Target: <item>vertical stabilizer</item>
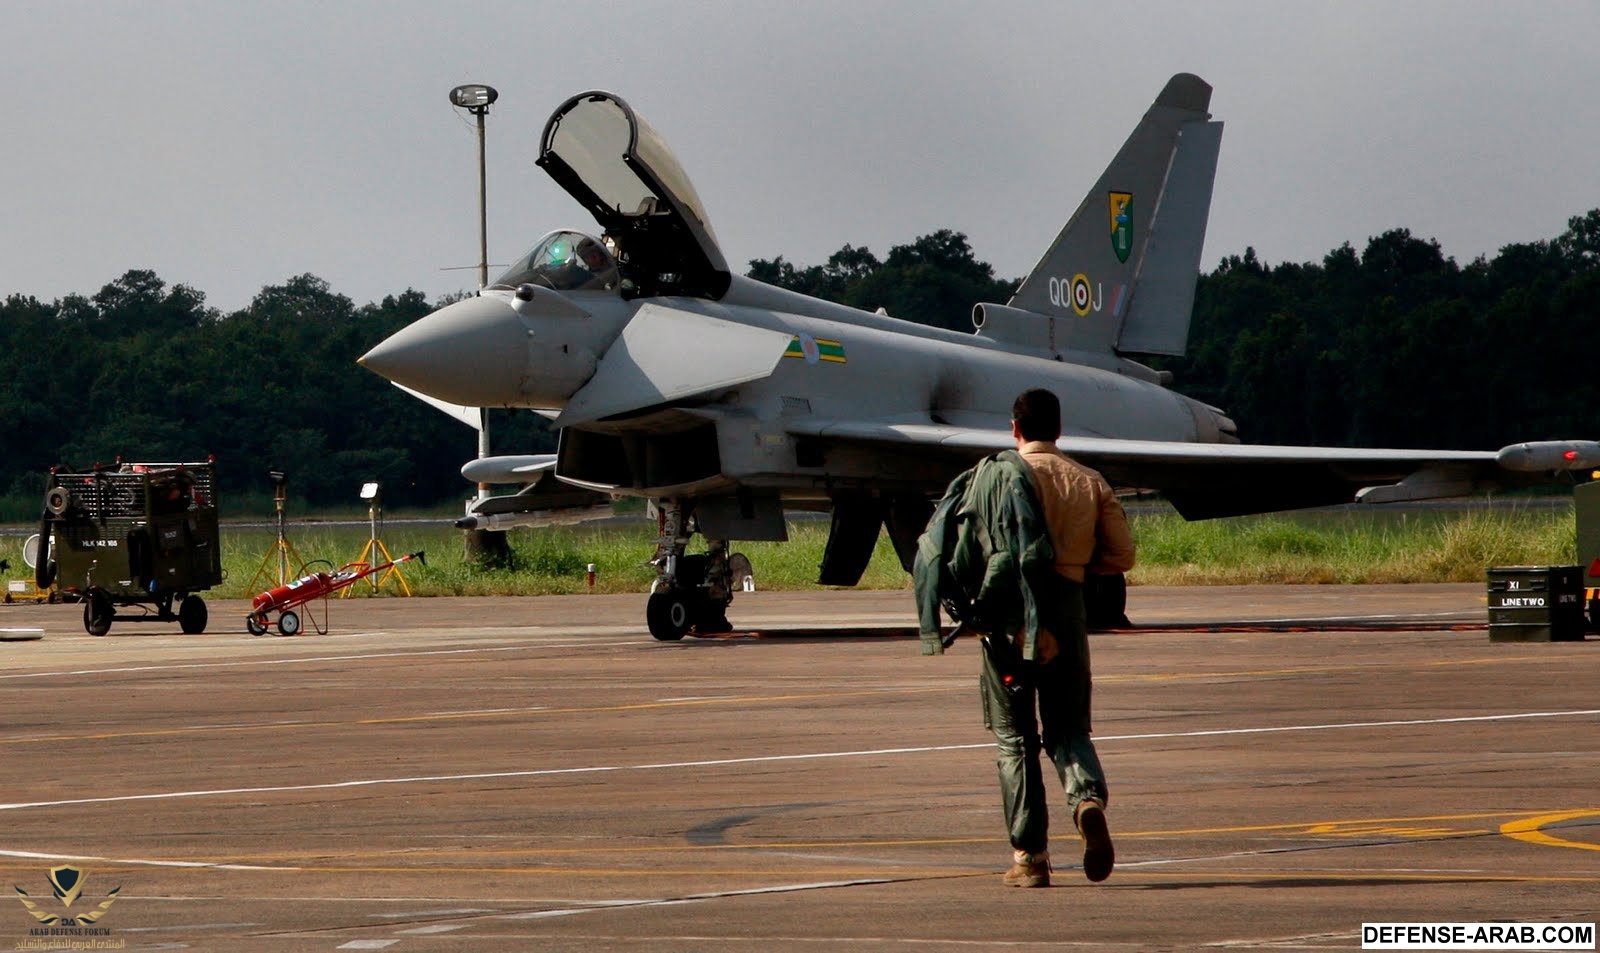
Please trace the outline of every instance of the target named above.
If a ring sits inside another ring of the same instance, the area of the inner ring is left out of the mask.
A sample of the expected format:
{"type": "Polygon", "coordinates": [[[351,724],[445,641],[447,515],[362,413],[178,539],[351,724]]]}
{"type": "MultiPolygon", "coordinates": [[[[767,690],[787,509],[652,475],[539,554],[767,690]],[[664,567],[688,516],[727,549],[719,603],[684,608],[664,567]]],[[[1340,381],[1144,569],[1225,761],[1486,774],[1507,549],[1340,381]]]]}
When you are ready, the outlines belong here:
{"type": "Polygon", "coordinates": [[[1059,350],[1177,355],[1184,353],[1223,123],[1209,121],[1210,86],[1193,74],[1177,74],[1170,80],[1048,250],[1009,302],[1010,306],[1057,318],[1056,345],[1059,350]]]}

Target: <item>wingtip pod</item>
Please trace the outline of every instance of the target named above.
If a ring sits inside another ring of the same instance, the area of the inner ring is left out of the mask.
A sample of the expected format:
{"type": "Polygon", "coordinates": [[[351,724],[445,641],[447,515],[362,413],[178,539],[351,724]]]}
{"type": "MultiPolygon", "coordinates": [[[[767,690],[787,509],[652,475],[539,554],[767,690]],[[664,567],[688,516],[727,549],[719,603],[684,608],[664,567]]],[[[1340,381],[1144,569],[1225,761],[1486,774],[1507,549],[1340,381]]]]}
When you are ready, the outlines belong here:
{"type": "Polygon", "coordinates": [[[1196,75],[1189,73],[1178,73],[1171,78],[1156,99],[1155,105],[1189,110],[1205,113],[1209,113],[1209,102],[1212,91],[1212,86],[1196,75]]]}
{"type": "Polygon", "coordinates": [[[1600,467],[1600,442],[1584,440],[1564,441],[1538,441],[1515,444],[1504,447],[1496,455],[1496,464],[1505,469],[1518,472],[1535,472],[1579,470],[1600,467]]]}

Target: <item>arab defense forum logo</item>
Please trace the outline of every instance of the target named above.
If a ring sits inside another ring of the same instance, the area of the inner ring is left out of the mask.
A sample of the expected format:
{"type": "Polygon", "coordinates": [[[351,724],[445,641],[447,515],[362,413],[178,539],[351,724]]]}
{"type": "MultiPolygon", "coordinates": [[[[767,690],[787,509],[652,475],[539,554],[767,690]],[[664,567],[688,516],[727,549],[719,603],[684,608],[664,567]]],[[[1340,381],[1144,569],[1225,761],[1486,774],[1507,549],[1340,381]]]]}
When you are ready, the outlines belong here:
{"type": "MultiPolygon", "coordinates": [[[[106,900],[93,909],[76,916],[62,915],[38,908],[46,901],[34,901],[26,891],[14,885],[19,898],[30,914],[43,925],[54,927],[74,927],[93,924],[105,915],[117,898],[121,885],[110,891],[106,900]]],[[[85,872],[68,864],[49,870],[49,880],[53,888],[54,897],[60,900],[64,909],[68,909],[79,899],[87,876],[85,872]]]]}

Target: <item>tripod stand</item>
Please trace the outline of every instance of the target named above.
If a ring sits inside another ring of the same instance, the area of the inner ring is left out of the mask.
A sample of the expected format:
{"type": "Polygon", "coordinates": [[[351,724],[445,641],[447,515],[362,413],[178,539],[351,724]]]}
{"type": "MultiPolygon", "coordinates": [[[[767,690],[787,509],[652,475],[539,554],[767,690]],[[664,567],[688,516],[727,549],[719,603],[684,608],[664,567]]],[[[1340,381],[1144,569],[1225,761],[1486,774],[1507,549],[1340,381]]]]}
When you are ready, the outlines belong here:
{"type": "Polygon", "coordinates": [[[248,592],[256,592],[261,588],[259,583],[264,577],[271,582],[273,577],[265,575],[270,564],[276,563],[275,586],[283,586],[292,579],[304,574],[305,562],[287,539],[285,533],[285,510],[287,479],[280,471],[271,471],[270,476],[274,484],[274,499],[277,533],[275,542],[267,551],[259,567],[247,588],[248,592]],[[289,571],[291,556],[296,567],[296,576],[290,576],[289,571]]]}
{"type": "MultiPolygon", "coordinates": [[[[371,587],[371,592],[375,593],[392,577],[397,581],[401,595],[409,597],[412,592],[400,568],[400,562],[392,557],[380,537],[380,529],[382,524],[381,509],[381,495],[379,485],[375,482],[364,484],[361,496],[369,501],[369,539],[352,565],[378,566],[380,554],[383,562],[390,565],[374,579],[370,574],[365,578],[371,587]]],[[[341,592],[340,598],[348,598],[356,588],[352,584],[341,592]]]]}

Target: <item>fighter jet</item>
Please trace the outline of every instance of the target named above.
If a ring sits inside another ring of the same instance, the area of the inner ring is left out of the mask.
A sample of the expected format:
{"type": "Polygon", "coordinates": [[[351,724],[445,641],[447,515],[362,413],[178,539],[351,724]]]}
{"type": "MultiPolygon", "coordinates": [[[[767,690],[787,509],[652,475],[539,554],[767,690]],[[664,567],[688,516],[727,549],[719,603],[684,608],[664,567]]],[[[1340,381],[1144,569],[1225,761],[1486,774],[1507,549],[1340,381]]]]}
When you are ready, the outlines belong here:
{"type": "Polygon", "coordinates": [[[884,526],[908,570],[933,503],[953,476],[982,455],[1011,447],[1009,409],[1025,387],[1049,387],[1064,405],[1061,449],[1123,489],[1159,490],[1185,518],[1199,519],[1344,503],[1427,499],[1550,480],[1562,472],[1600,466],[1600,443],[1550,440],[1483,452],[1246,445],[1225,412],[1170,390],[1170,378],[1134,358],[1184,353],[1222,130],[1208,112],[1212,87],[1192,74],[1173,76],[1009,302],[977,304],[971,334],[933,328],[767,286],[731,271],[698,195],[664,140],[621,97],[602,91],[583,92],[561,104],[544,127],[537,164],[594,215],[602,234],[555,230],[477,296],[444,307],[389,337],[360,358],[360,364],[397,383],[456,405],[531,408],[551,418],[560,435],[556,457],[476,460],[471,479],[542,477],[527,493],[489,501],[502,515],[534,509],[542,495],[605,494],[648,498],[659,517],[647,626],[658,640],[724,630],[736,583],[729,540],[785,540],[788,509],[832,512],[819,583],[846,586],[858,583],[884,526]],[[685,553],[696,532],[705,538],[705,553],[685,553]]]}

